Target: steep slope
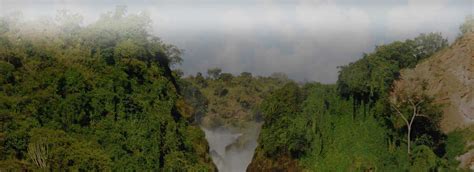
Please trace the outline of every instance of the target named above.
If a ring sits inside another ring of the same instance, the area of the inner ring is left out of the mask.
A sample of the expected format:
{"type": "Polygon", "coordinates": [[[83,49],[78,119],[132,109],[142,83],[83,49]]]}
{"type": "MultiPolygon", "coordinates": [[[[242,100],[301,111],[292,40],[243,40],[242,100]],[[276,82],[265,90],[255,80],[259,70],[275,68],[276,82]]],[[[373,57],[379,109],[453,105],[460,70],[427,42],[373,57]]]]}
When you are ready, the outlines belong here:
{"type": "MultiPolygon", "coordinates": [[[[63,25],[59,22],[41,23],[20,23],[0,17],[0,171],[216,171],[207,152],[208,145],[201,130],[193,123],[189,105],[185,104],[177,85],[178,78],[174,77],[170,68],[173,60],[179,60],[179,52],[174,52],[175,47],[162,42],[156,37],[147,32],[149,18],[145,15],[125,15],[125,9],[117,9],[115,13],[108,13],[101,16],[97,22],[83,27],[77,24],[63,25]]],[[[71,17],[65,14],[60,17],[71,17]]]]}
{"type": "MultiPolygon", "coordinates": [[[[278,79],[275,77],[254,77],[249,73],[245,72],[238,76],[234,76],[228,73],[222,73],[213,79],[209,77],[205,78],[200,74],[184,79],[192,85],[187,87],[194,87],[199,90],[201,95],[208,102],[204,105],[201,105],[204,111],[200,120],[201,125],[208,128],[213,128],[222,126],[239,128],[244,127],[247,122],[253,122],[257,116],[255,110],[257,106],[261,103],[264,97],[268,95],[268,93],[282,86],[288,79],[278,79]]],[[[204,101],[202,100],[189,101],[192,104],[199,104],[195,101],[204,101]]],[[[196,97],[196,95],[191,95],[187,97],[196,97]]]]}
{"type": "MultiPolygon", "coordinates": [[[[440,105],[443,111],[443,114],[440,126],[445,133],[461,130],[469,135],[474,135],[474,130],[471,129],[474,127],[474,32],[466,33],[452,45],[448,48],[434,55],[418,65],[413,69],[408,69],[401,72],[401,82],[406,82],[414,79],[422,81],[426,83],[427,94],[433,97],[436,103],[440,105]]],[[[465,154],[461,155],[457,158],[460,162],[460,167],[474,169],[474,139],[471,137],[464,137],[464,141],[466,145],[464,149],[465,154]]]]}
{"type": "Polygon", "coordinates": [[[401,79],[407,81],[414,77],[425,81],[427,85],[427,93],[435,98],[435,101],[441,105],[444,113],[441,124],[441,127],[444,132],[450,132],[457,128],[464,128],[470,125],[474,124],[474,33],[471,32],[458,39],[452,46],[442,51],[437,53],[433,56],[425,61],[419,64],[413,69],[409,69],[401,71],[401,79]]]}
{"type": "Polygon", "coordinates": [[[265,97],[273,90],[282,86],[288,79],[279,79],[275,77],[253,77],[250,73],[244,72],[238,76],[234,76],[228,73],[217,73],[211,77],[205,78],[199,73],[182,81],[183,94],[187,102],[192,105],[196,112],[195,115],[205,133],[207,139],[210,147],[209,152],[219,171],[238,172],[246,170],[248,165],[251,161],[257,144],[257,140],[262,123],[258,121],[258,113],[257,108],[265,97]]]}

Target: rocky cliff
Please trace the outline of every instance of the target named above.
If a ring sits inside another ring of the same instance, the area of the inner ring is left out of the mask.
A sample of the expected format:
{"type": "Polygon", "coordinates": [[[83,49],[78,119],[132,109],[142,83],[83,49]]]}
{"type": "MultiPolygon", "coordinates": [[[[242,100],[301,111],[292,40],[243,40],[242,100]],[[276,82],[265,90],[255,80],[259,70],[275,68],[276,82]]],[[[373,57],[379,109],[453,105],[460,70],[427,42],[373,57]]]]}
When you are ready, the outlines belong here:
{"type": "Polygon", "coordinates": [[[403,70],[401,73],[401,79],[408,81],[410,77],[416,77],[427,82],[427,93],[435,98],[435,102],[439,103],[443,110],[443,117],[441,123],[441,127],[444,132],[449,132],[459,128],[465,128],[473,124],[474,124],[474,33],[467,33],[455,41],[450,47],[443,50],[419,64],[413,69],[403,70]]]}
{"type": "MultiPolygon", "coordinates": [[[[450,47],[443,50],[419,64],[413,69],[409,69],[401,71],[401,82],[415,78],[423,80],[427,83],[427,93],[434,98],[436,103],[440,105],[443,111],[441,123],[441,129],[446,133],[460,129],[473,133],[474,123],[474,32],[470,32],[457,39],[450,47]]],[[[474,145],[474,139],[470,138],[465,138],[467,142],[466,149],[468,150],[465,154],[458,157],[461,162],[460,166],[464,168],[469,168],[474,170],[474,148],[470,145],[474,145]]]]}

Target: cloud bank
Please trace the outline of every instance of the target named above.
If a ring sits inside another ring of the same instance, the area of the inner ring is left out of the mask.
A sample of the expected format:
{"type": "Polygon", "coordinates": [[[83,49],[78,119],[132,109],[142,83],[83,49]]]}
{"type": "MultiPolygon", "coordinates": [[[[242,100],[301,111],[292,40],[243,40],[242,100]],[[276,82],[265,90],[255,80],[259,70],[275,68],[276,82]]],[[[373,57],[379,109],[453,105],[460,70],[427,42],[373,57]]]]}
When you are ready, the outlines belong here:
{"type": "Polygon", "coordinates": [[[184,61],[180,68],[187,74],[203,72],[212,67],[220,67],[226,72],[237,74],[246,71],[261,75],[268,75],[274,72],[282,72],[297,80],[309,80],[330,83],[337,81],[337,66],[344,65],[361,57],[362,53],[371,51],[375,45],[410,38],[425,32],[441,32],[453,41],[458,32],[458,27],[466,16],[473,13],[473,2],[469,0],[417,0],[399,1],[391,0],[382,2],[373,0],[350,1],[346,0],[306,0],[292,1],[280,0],[242,1],[232,0],[223,2],[214,0],[181,0],[175,1],[165,0],[149,1],[145,0],[132,2],[120,1],[103,1],[97,2],[90,0],[81,1],[61,0],[24,1],[0,0],[0,15],[4,15],[14,10],[21,10],[27,18],[38,18],[45,16],[54,16],[56,10],[69,9],[84,15],[85,23],[96,20],[101,13],[112,10],[116,5],[127,5],[130,12],[147,11],[153,20],[153,33],[185,50],[184,61]]]}

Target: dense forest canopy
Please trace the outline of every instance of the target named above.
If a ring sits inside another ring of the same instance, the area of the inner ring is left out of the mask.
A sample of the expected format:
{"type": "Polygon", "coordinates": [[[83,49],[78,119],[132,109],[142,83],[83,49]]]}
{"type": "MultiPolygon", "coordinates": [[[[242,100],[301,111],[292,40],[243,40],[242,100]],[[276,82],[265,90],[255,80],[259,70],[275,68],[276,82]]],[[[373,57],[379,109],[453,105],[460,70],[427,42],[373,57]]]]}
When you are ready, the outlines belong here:
{"type": "Polygon", "coordinates": [[[182,80],[182,87],[184,96],[193,107],[202,112],[197,116],[202,126],[209,128],[214,128],[220,126],[239,128],[245,127],[248,122],[252,123],[259,120],[260,116],[258,107],[264,98],[270,95],[274,91],[290,81],[285,74],[277,73],[267,77],[259,76],[252,76],[252,73],[244,72],[237,76],[224,72],[219,68],[212,68],[207,71],[207,77],[198,72],[195,76],[189,76],[182,80]]]}
{"type": "Polygon", "coordinates": [[[180,62],[180,51],[175,46],[164,43],[159,38],[149,34],[150,20],[146,14],[126,14],[126,8],[119,7],[114,11],[103,14],[96,22],[86,26],[81,26],[81,16],[65,11],[61,12],[55,20],[48,19],[36,22],[22,22],[21,18],[5,17],[0,20],[0,138],[0,169],[17,169],[30,170],[47,169],[53,171],[73,171],[77,170],[92,171],[116,171],[128,170],[148,171],[155,170],[174,171],[198,170],[211,171],[215,168],[207,154],[207,144],[204,139],[203,132],[192,123],[192,113],[187,111],[190,107],[184,103],[177,84],[177,80],[169,66],[180,62]]]}
{"type": "MultiPolygon", "coordinates": [[[[439,33],[421,34],[414,38],[378,46],[372,52],[364,54],[357,61],[340,67],[337,83],[323,84],[316,82],[295,83],[282,73],[275,73],[270,76],[254,76],[247,71],[235,76],[219,68],[208,69],[207,76],[201,73],[183,78],[180,69],[172,67],[182,62],[182,51],[174,45],[168,44],[149,33],[151,19],[146,13],[128,14],[125,7],[118,7],[113,11],[105,13],[94,23],[83,25],[81,15],[65,11],[59,12],[57,18],[25,22],[17,14],[0,18],[0,170],[43,171],[216,171],[209,155],[209,146],[199,125],[205,128],[231,127],[241,129],[258,122],[258,128],[263,121],[258,141],[258,146],[247,171],[444,171],[467,170],[458,168],[457,156],[468,151],[467,142],[473,140],[473,130],[461,130],[445,133],[440,130],[439,123],[443,115],[439,103],[426,93],[426,81],[415,78],[400,83],[401,71],[415,67],[438,52],[448,48],[448,41],[439,33]]],[[[473,20],[471,16],[460,28],[460,38],[473,32],[473,20]]],[[[245,137],[240,137],[240,146],[250,142],[245,137]]]]}
{"type": "MultiPolygon", "coordinates": [[[[440,130],[439,123],[442,116],[441,104],[434,102],[432,97],[426,95],[426,81],[414,78],[404,82],[398,82],[401,70],[412,68],[437,52],[444,50],[448,45],[447,39],[442,37],[440,33],[419,34],[416,38],[377,46],[373,52],[364,55],[359,60],[341,67],[337,84],[308,83],[301,85],[290,83],[277,90],[268,97],[264,99],[260,107],[265,123],[262,128],[257,149],[253,160],[247,171],[274,171],[282,170],[299,171],[305,169],[313,171],[446,171],[463,170],[458,168],[459,162],[454,158],[470,149],[466,145],[472,138],[472,129],[459,130],[446,134],[440,130]]],[[[472,31],[472,16],[460,28],[462,36],[472,31]]]]}

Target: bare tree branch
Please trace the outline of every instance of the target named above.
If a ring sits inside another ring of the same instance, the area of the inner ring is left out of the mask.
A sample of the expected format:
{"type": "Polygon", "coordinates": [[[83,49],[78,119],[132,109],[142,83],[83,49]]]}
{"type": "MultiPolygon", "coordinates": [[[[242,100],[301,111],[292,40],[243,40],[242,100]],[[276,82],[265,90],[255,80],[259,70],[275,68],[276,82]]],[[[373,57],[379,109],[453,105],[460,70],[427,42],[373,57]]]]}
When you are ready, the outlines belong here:
{"type": "Polygon", "coordinates": [[[408,126],[409,123],[407,119],[395,105],[391,104],[393,109],[395,109],[399,115],[400,117],[401,115],[401,117],[405,122],[408,126]]]}

